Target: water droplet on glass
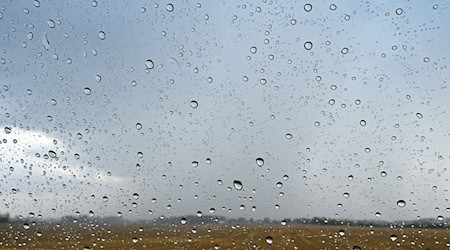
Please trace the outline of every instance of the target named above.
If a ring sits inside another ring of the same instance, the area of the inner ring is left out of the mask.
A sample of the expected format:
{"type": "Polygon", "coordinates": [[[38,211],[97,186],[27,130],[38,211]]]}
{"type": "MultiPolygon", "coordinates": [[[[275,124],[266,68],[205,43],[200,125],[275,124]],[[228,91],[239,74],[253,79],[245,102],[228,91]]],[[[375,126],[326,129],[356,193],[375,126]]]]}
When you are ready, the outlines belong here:
{"type": "Polygon", "coordinates": [[[139,199],[139,194],[135,193],[134,192],[132,196],[134,197],[132,198],[136,200],[139,199]]]}
{"type": "Polygon", "coordinates": [[[304,43],[304,48],[307,50],[311,50],[313,46],[313,43],[309,41],[308,41],[304,43]]]}
{"type": "Polygon", "coordinates": [[[180,221],[182,225],[185,225],[187,222],[186,218],[183,217],[182,219],[181,217],[181,221],[180,221]]]}
{"type": "Polygon", "coordinates": [[[360,123],[361,126],[366,126],[366,121],[365,120],[361,120],[360,123]]]}
{"type": "Polygon", "coordinates": [[[343,230],[339,230],[338,232],[339,236],[345,236],[345,231],[343,230]]]}
{"type": "Polygon", "coordinates": [[[233,184],[236,190],[242,190],[243,186],[241,182],[242,181],[235,180],[234,179],[233,184]]]}
{"type": "Polygon", "coordinates": [[[190,106],[193,108],[197,108],[198,106],[198,102],[194,100],[193,99],[190,103],[190,106]]]}
{"type": "Polygon", "coordinates": [[[98,33],[98,37],[102,40],[103,40],[107,37],[106,36],[105,32],[101,31],[98,33]]]}
{"type": "Polygon", "coordinates": [[[312,10],[313,6],[312,5],[308,3],[309,4],[305,4],[304,6],[304,10],[307,12],[310,12],[312,10]]]}
{"type": "Polygon", "coordinates": [[[343,48],[341,51],[342,54],[347,54],[349,51],[349,49],[347,48],[343,48]]]}
{"type": "Polygon", "coordinates": [[[250,52],[253,54],[255,54],[257,52],[257,48],[254,46],[250,48],[250,52]]]}
{"type": "Polygon", "coordinates": [[[390,238],[391,241],[396,241],[398,237],[395,235],[391,235],[390,238]]]}
{"type": "Polygon", "coordinates": [[[406,206],[406,202],[403,200],[398,200],[397,203],[398,206],[401,207],[405,207],[406,206]]]}
{"type": "Polygon", "coordinates": [[[265,240],[267,244],[272,245],[273,243],[273,238],[271,236],[267,236],[265,240]]]}
{"type": "Polygon", "coordinates": [[[30,225],[27,223],[26,222],[23,226],[24,229],[29,230],[30,229],[30,225]]]}
{"type": "Polygon", "coordinates": [[[199,163],[197,161],[193,161],[191,164],[191,166],[195,168],[196,167],[198,167],[199,163]]]}
{"type": "Polygon", "coordinates": [[[4,131],[6,134],[10,134],[11,132],[11,127],[6,127],[5,126],[4,131]]]}
{"type": "Polygon", "coordinates": [[[56,158],[57,156],[56,152],[52,150],[50,150],[49,152],[48,150],[48,155],[52,158],[56,158]]]}
{"type": "Polygon", "coordinates": [[[136,129],[138,130],[142,129],[142,124],[140,123],[136,123],[136,129]]]}
{"type": "Polygon", "coordinates": [[[91,93],[91,89],[86,87],[86,88],[83,89],[84,94],[86,95],[90,95],[91,93]]]}
{"type": "Polygon", "coordinates": [[[55,22],[52,20],[47,20],[47,23],[50,28],[54,28],[55,26],[55,22]]]}
{"type": "Polygon", "coordinates": [[[145,61],[145,65],[146,69],[152,69],[154,68],[154,64],[152,60],[149,59],[145,61]]]}
{"type": "Polygon", "coordinates": [[[173,12],[174,11],[174,7],[173,4],[170,3],[166,5],[166,10],[169,12],[173,12]]]}
{"type": "Polygon", "coordinates": [[[420,119],[424,118],[422,117],[424,116],[420,113],[416,113],[416,117],[420,119]]]}
{"type": "Polygon", "coordinates": [[[291,19],[290,21],[291,25],[296,25],[297,21],[296,19],[291,19]]]}
{"type": "Polygon", "coordinates": [[[335,4],[331,4],[329,8],[330,8],[330,10],[334,11],[335,9],[336,11],[337,7],[335,4]]]}
{"type": "Polygon", "coordinates": [[[395,12],[396,12],[397,15],[401,15],[403,13],[403,9],[401,8],[397,8],[395,12]]]}
{"type": "Polygon", "coordinates": [[[257,158],[256,160],[256,164],[260,167],[262,167],[264,164],[264,160],[261,158],[257,158]]]}
{"type": "Polygon", "coordinates": [[[284,136],[288,139],[292,139],[293,138],[292,134],[289,133],[284,136]]]}

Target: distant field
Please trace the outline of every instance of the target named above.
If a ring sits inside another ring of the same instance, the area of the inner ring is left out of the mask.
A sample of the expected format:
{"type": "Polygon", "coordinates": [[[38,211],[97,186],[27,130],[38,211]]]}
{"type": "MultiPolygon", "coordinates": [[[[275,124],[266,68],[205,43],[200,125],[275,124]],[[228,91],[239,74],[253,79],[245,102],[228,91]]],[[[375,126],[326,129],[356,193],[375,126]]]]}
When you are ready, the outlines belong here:
{"type": "Polygon", "coordinates": [[[33,226],[28,230],[19,225],[10,226],[5,224],[0,226],[0,249],[85,249],[126,249],[449,249],[448,245],[450,234],[449,230],[443,229],[399,229],[356,227],[296,225],[243,225],[236,227],[229,225],[193,226],[182,226],[172,227],[160,226],[156,227],[135,225],[120,226],[100,226],[92,225],[84,227],[80,226],[70,227],[57,227],[53,225],[51,227],[33,226]],[[265,239],[269,236],[274,239],[270,245],[265,239]]]}

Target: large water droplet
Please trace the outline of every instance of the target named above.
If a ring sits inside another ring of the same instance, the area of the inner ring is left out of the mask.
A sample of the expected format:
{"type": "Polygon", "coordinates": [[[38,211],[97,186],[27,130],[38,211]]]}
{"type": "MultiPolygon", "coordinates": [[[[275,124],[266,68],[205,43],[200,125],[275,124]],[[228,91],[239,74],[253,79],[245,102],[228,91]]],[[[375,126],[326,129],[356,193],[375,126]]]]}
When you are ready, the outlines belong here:
{"type": "Polygon", "coordinates": [[[101,31],[98,33],[98,37],[102,40],[103,40],[107,37],[106,36],[105,32],[101,31]]]}
{"type": "Polygon", "coordinates": [[[264,160],[261,158],[257,158],[256,160],[256,164],[260,167],[262,167],[264,164],[264,160]]]}
{"type": "Polygon", "coordinates": [[[91,89],[86,87],[86,88],[83,89],[84,94],[86,95],[90,95],[91,93],[91,89]]]}
{"type": "Polygon", "coordinates": [[[145,61],[145,65],[147,69],[153,69],[154,68],[154,64],[152,60],[149,59],[145,61]]]}
{"type": "Polygon", "coordinates": [[[406,202],[403,200],[398,200],[397,203],[398,206],[401,207],[405,207],[406,206],[406,202]]]}
{"type": "Polygon", "coordinates": [[[198,102],[194,100],[193,99],[190,103],[190,106],[193,108],[197,108],[198,106],[198,102]]]}
{"type": "Polygon", "coordinates": [[[304,6],[304,10],[307,12],[310,12],[312,10],[313,6],[312,5],[308,3],[309,4],[305,4],[304,6]]]}
{"type": "Polygon", "coordinates": [[[173,4],[170,3],[166,5],[166,10],[169,12],[173,12],[174,11],[174,7],[173,4]]]}
{"type": "Polygon", "coordinates": [[[311,50],[313,46],[313,43],[309,41],[308,41],[304,43],[304,48],[307,50],[311,50]]]}
{"type": "Polygon", "coordinates": [[[10,134],[11,132],[11,127],[6,127],[5,126],[4,131],[6,134],[10,134]]]}
{"type": "Polygon", "coordinates": [[[390,240],[392,241],[396,241],[398,237],[397,236],[393,234],[393,235],[390,236],[390,240]]]}
{"type": "Polygon", "coordinates": [[[273,238],[271,236],[267,236],[265,240],[267,244],[272,245],[273,243],[273,238]]]}
{"type": "Polygon", "coordinates": [[[234,179],[233,184],[236,190],[242,190],[243,186],[241,181],[237,180],[235,180],[234,179]]]}
{"type": "Polygon", "coordinates": [[[48,20],[47,23],[50,28],[54,28],[55,26],[55,22],[52,20],[48,20]]]}

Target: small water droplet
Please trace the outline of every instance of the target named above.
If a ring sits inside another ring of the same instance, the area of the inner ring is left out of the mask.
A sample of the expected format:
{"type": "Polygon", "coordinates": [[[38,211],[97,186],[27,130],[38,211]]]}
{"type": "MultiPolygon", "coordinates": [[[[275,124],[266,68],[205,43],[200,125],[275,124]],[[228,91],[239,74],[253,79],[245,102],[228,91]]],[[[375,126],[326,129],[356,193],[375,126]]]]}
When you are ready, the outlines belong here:
{"type": "Polygon", "coordinates": [[[139,194],[135,193],[133,193],[132,197],[133,195],[133,199],[138,200],[139,198],[139,194]]]}
{"type": "Polygon", "coordinates": [[[390,236],[390,240],[392,241],[396,241],[398,237],[397,236],[393,234],[393,235],[390,236]]]}
{"type": "Polygon", "coordinates": [[[286,138],[290,140],[291,139],[293,138],[292,134],[289,133],[285,135],[286,138]]]}
{"type": "Polygon", "coordinates": [[[334,11],[335,9],[336,11],[337,7],[335,4],[331,4],[329,8],[330,8],[330,10],[334,11]]]}
{"type": "Polygon", "coordinates": [[[366,124],[367,124],[365,120],[361,120],[360,123],[361,126],[366,126],[366,124]]]}
{"type": "Polygon", "coordinates": [[[395,12],[396,12],[397,15],[401,15],[403,13],[403,9],[401,8],[397,8],[395,12]]]}
{"type": "Polygon", "coordinates": [[[265,240],[267,244],[272,245],[273,243],[273,238],[271,236],[267,236],[265,240]]]}
{"type": "Polygon", "coordinates": [[[401,207],[405,207],[406,206],[406,202],[403,200],[398,200],[397,203],[398,206],[401,207]]]}
{"type": "Polygon", "coordinates": [[[339,230],[338,232],[339,236],[345,236],[345,231],[343,230],[339,230]]]}
{"type": "Polygon", "coordinates": [[[30,225],[28,223],[24,223],[26,224],[23,224],[23,228],[27,230],[28,230],[30,229],[30,225]]]}
{"type": "Polygon", "coordinates": [[[343,54],[347,54],[349,51],[349,49],[345,47],[346,48],[342,48],[341,53],[343,54]]]}
{"type": "Polygon", "coordinates": [[[257,52],[257,48],[254,46],[250,48],[250,52],[253,54],[255,54],[257,52]]]}
{"type": "Polygon", "coordinates": [[[420,119],[424,118],[422,117],[424,116],[420,113],[416,113],[416,117],[420,119]]]}
{"type": "Polygon", "coordinates": [[[11,132],[11,127],[6,127],[5,126],[4,131],[6,134],[10,134],[11,132]]]}

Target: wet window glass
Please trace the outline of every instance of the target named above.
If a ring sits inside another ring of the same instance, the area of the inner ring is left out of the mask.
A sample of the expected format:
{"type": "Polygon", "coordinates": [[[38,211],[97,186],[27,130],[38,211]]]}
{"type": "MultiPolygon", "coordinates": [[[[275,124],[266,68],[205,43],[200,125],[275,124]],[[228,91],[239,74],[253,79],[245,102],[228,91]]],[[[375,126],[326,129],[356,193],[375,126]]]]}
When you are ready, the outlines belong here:
{"type": "Polygon", "coordinates": [[[450,155],[449,68],[450,3],[445,1],[144,1],[2,1],[0,7],[0,249],[387,249],[448,249],[450,155]]]}

